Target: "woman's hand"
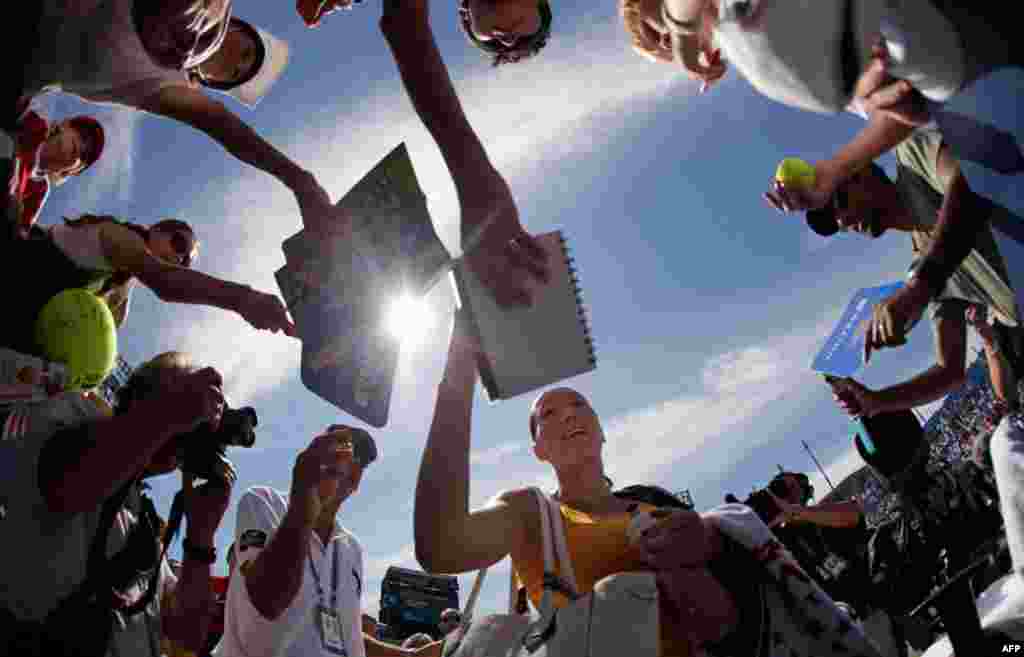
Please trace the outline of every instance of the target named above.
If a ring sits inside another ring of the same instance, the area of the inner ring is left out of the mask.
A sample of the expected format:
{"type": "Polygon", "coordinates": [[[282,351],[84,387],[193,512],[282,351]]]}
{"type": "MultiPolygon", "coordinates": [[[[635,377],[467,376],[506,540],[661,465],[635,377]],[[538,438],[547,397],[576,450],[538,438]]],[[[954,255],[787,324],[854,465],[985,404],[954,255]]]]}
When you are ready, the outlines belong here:
{"type": "Polygon", "coordinates": [[[281,331],[287,335],[295,337],[296,329],[288,315],[287,310],[279,298],[274,295],[261,292],[250,288],[241,300],[238,312],[255,328],[274,332],[281,331]]]}
{"type": "Polygon", "coordinates": [[[656,570],[668,570],[687,567],[702,567],[713,557],[718,540],[717,529],[711,523],[707,522],[697,513],[692,511],[659,509],[650,513],[657,523],[641,533],[638,543],[646,562],[656,570]]]}
{"type": "Polygon", "coordinates": [[[883,38],[873,45],[871,61],[855,85],[853,106],[867,117],[877,112],[882,112],[897,121],[916,128],[930,122],[930,116],[924,98],[912,85],[909,81],[893,78],[888,72],[889,53],[883,38]]]}

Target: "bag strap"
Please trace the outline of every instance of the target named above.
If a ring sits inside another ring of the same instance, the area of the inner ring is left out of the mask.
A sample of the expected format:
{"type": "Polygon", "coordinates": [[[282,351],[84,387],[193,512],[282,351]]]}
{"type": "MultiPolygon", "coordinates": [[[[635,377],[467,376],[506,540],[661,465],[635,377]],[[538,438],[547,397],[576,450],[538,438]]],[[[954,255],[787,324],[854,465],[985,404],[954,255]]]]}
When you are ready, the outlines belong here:
{"type": "Polygon", "coordinates": [[[567,539],[561,513],[561,504],[556,500],[546,495],[545,499],[553,536],[553,540],[559,564],[559,570],[562,580],[571,590],[573,597],[579,597],[579,590],[572,563],[568,550],[567,539]]]}
{"type": "MultiPolygon", "coordinates": [[[[557,590],[572,598],[577,597],[574,573],[568,555],[563,527],[559,511],[553,511],[559,508],[558,503],[549,499],[538,487],[530,487],[529,490],[537,502],[538,506],[542,543],[544,588],[539,610],[542,618],[548,617],[554,610],[551,590],[557,590]],[[571,578],[569,582],[562,581],[555,574],[556,558],[560,563],[560,571],[566,577],[571,578]],[[556,556],[556,541],[560,544],[558,550],[560,555],[556,556]]],[[[468,625],[479,594],[489,568],[483,568],[478,571],[463,615],[463,624],[468,625]]],[[[510,580],[509,613],[515,613],[518,593],[514,568],[510,568],[510,580]]]]}

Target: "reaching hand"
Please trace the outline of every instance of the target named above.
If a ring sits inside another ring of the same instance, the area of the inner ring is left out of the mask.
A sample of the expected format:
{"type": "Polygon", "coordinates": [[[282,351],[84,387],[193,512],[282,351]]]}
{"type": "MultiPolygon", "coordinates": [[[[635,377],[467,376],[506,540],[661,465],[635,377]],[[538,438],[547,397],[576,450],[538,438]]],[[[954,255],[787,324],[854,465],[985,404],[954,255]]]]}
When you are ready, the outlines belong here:
{"type": "Polygon", "coordinates": [[[483,285],[491,291],[496,301],[503,306],[528,305],[532,302],[531,279],[548,280],[549,272],[545,253],[535,238],[528,234],[520,224],[518,212],[506,182],[494,169],[481,171],[479,180],[465,181],[458,186],[462,213],[464,260],[483,285]],[[484,231],[476,237],[475,229],[484,231]],[[479,244],[473,244],[474,238],[479,239],[479,244]]]}
{"type": "Polygon", "coordinates": [[[284,305],[277,296],[250,289],[249,292],[242,301],[239,312],[247,322],[257,329],[275,332],[280,331],[290,336],[296,336],[296,329],[290,318],[284,305]]]}
{"type": "Polygon", "coordinates": [[[930,118],[924,98],[908,81],[894,78],[888,72],[888,51],[882,39],[873,46],[871,59],[867,67],[855,85],[854,94],[854,104],[867,115],[872,115],[876,112],[880,112],[899,122],[916,128],[929,122],[930,118]]]}
{"type": "Polygon", "coordinates": [[[814,163],[815,175],[814,185],[810,187],[791,185],[785,185],[773,179],[772,188],[762,196],[766,202],[780,212],[799,212],[823,207],[829,201],[841,182],[835,178],[826,163],[814,163]]]}
{"type": "Polygon", "coordinates": [[[860,416],[871,417],[880,411],[880,404],[877,397],[877,393],[867,388],[855,380],[847,378],[833,382],[833,398],[844,412],[852,416],[860,416]]]}
{"type": "Polygon", "coordinates": [[[873,308],[872,317],[865,330],[864,362],[868,363],[873,350],[888,347],[903,346],[906,342],[906,334],[920,316],[930,300],[930,293],[926,285],[916,277],[912,277],[905,286],[873,308]]]}
{"type": "Polygon", "coordinates": [[[311,523],[317,520],[323,507],[324,500],[320,497],[320,484],[331,479],[343,480],[349,478],[353,464],[353,453],[351,449],[344,449],[334,435],[325,434],[316,437],[307,449],[300,453],[295,462],[289,501],[289,505],[302,514],[306,522],[311,523]]]}

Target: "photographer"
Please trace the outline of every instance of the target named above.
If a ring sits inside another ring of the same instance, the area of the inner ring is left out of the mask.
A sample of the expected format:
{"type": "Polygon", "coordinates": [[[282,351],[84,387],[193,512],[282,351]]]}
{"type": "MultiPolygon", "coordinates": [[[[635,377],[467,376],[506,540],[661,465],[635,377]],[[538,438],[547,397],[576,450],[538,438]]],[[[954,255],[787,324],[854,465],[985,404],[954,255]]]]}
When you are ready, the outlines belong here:
{"type": "Polygon", "coordinates": [[[151,501],[144,495],[144,479],[179,470],[178,452],[181,438],[201,426],[218,427],[225,409],[220,376],[213,368],[196,369],[184,354],[169,351],[138,367],[119,393],[115,416],[102,419],[86,405],[77,405],[78,413],[68,413],[58,430],[33,431],[0,444],[0,497],[6,540],[0,543],[0,644],[11,654],[52,657],[67,655],[158,655],[163,634],[197,653],[205,643],[212,607],[209,579],[214,556],[213,538],[228,503],[234,474],[228,464],[217,478],[194,487],[187,476],[182,499],[188,525],[184,543],[184,563],[175,585],[161,559],[157,514],[151,501]],[[161,609],[160,597],[173,585],[175,604],[161,609]]]}
{"type": "Polygon", "coordinates": [[[752,494],[744,503],[753,509],[794,556],[807,573],[835,600],[845,602],[863,614],[868,601],[865,583],[867,535],[866,523],[861,505],[856,500],[808,505],[815,492],[805,473],[782,472],[775,476],[768,486],[752,494]]]}
{"type": "Polygon", "coordinates": [[[287,496],[276,490],[261,486],[248,489],[239,500],[235,532],[238,570],[228,588],[224,638],[217,653],[222,657],[261,657],[265,655],[299,657],[342,655],[349,657],[389,657],[412,654],[440,656],[440,641],[412,651],[402,650],[376,640],[366,632],[360,607],[364,572],[362,547],[356,537],[339,524],[337,516],[342,504],[357,491],[365,470],[378,456],[374,440],[365,430],[333,424],[297,456],[293,470],[291,488],[287,496]]]}

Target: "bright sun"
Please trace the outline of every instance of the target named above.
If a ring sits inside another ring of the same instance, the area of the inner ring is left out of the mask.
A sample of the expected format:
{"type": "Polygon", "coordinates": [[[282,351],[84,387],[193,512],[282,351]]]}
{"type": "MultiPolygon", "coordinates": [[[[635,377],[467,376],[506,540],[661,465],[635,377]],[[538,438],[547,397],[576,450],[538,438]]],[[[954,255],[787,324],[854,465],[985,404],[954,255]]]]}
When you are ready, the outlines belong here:
{"type": "Polygon", "coordinates": [[[435,321],[435,317],[425,300],[408,294],[402,294],[393,301],[385,316],[385,327],[389,334],[401,342],[403,348],[413,347],[424,341],[435,321]]]}

